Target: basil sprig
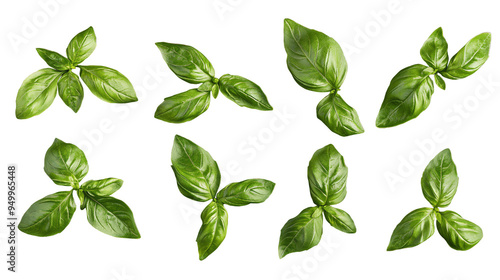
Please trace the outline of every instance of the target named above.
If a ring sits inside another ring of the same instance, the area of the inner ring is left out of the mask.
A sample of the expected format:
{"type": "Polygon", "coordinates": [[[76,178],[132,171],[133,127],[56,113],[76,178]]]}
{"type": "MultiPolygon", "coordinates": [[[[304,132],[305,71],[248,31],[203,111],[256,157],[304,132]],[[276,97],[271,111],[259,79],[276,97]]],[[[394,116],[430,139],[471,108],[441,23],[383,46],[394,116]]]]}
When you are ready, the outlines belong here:
{"type": "Polygon", "coordinates": [[[323,230],[323,215],[331,226],[345,233],[356,233],[356,228],[354,222],[348,213],[340,209],[331,206],[339,203],[343,201],[346,195],[346,184],[348,169],[345,164],[343,156],[337,151],[333,145],[329,144],[315,152],[309,163],[308,170],[308,177],[310,194],[313,201],[316,206],[306,208],[295,217],[287,221],[281,230],[279,245],[279,257],[282,258],[290,253],[304,251],[316,246],[320,242],[323,230]]]}
{"type": "Polygon", "coordinates": [[[421,56],[428,66],[417,64],[408,67],[400,71],[391,81],[382,104],[376,120],[376,126],[381,128],[397,126],[415,118],[429,106],[434,89],[434,84],[431,78],[432,74],[438,87],[445,90],[446,86],[444,79],[439,75],[452,80],[465,78],[476,72],[488,59],[491,39],[491,33],[482,33],[473,38],[448,61],[448,45],[443,35],[442,28],[437,28],[424,43],[420,51],[421,56]]]}
{"type": "Polygon", "coordinates": [[[285,19],[284,24],[284,44],[287,55],[287,64],[288,68],[296,82],[302,87],[310,91],[323,92],[328,92],[329,94],[321,100],[316,109],[318,118],[333,132],[341,136],[346,136],[363,133],[364,130],[357,113],[355,109],[349,106],[338,93],[347,73],[347,63],[342,50],[338,43],[332,38],[319,31],[307,28],[297,23],[290,19],[285,19]]]}
{"type": "Polygon", "coordinates": [[[201,84],[198,88],[189,90],[166,98],[158,107],[155,113],[155,118],[172,123],[181,123],[193,120],[208,109],[210,102],[210,95],[217,99],[219,89],[223,95],[240,106],[265,111],[273,110],[261,88],[253,82],[241,76],[227,74],[216,79],[214,69],[211,63],[203,54],[193,47],[185,45],[162,42],[155,43],[168,66],[176,76],[185,81],[192,84],[201,84]]]}
{"type": "Polygon", "coordinates": [[[184,196],[193,200],[203,202],[211,200],[201,214],[202,224],[196,240],[198,245],[199,259],[203,260],[215,251],[223,241],[227,233],[228,219],[228,215],[224,205],[237,206],[242,206],[254,203],[262,203],[270,196],[274,188],[275,184],[270,181],[262,179],[250,179],[243,181],[230,184],[218,191],[221,179],[221,175],[217,163],[208,152],[191,141],[176,134],[171,155],[172,166],[177,182],[178,189],[184,196]]]}
{"type": "Polygon", "coordinates": [[[477,225],[469,221],[464,219],[458,214],[452,211],[440,211],[439,207],[447,207],[451,202],[457,190],[458,182],[458,177],[456,167],[452,159],[451,153],[449,149],[445,149],[433,158],[425,169],[421,181],[423,195],[434,208],[420,208],[411,212],[398,224],[393,233],[389,244],[387,250],[390,251],[417,246],[432,236],[435,230],[435,220],[439,233],[446,241],[451,248],[463,251],[470,249],[476,245],[482,238],[483,234],[481,228],[477,225]]]}
{"type": "Polygon", "coordinates": [[[96,46],[96,37],[93,28],[89,27],[75,36],[70,42],[66,50],[67,58],[60,54],[46,49],[37,48],[38,53],[51,68],[42,69],[30,75],[23,82],[18,92],[16,100],[16,118],[21,119],[27,119],[42,113],[52,104],[58,91],[64,103],[76,113],[80,109],[83,99],[84,93],[82,85],[78,76],[71,71],[77,67],[80,67],[80,76],[92,93],[104,101],[112,103],[124,103],[133,102],[138,100],[133,86],[125,76],[116,70],[103,66],[84,66],[80,64],[91,55],[96,46]]]}
{"type": "Polygon", "coordinates": [[[79,198],[81,210],[86,209],[88,222],[96,229],[111,236],[125,238],[140,238],[140,234],[135,223],[132,211],[124,202],[109,195],[121,188],[123,181],[115,178],[108,178],[100,180],[91,180],[79,185],[88,172],[89,167],[84,152],[74,145],[56,139],[45,155],[44,170],[54,183],[58,185],[71,187],[71,190],[58,192],[47,196],[32,204],[24,214],[18,228],[25,233],[36,236],[51,236],[62,232],[69,224],[76,209],[73,193],[75,192],[79,198]]]}

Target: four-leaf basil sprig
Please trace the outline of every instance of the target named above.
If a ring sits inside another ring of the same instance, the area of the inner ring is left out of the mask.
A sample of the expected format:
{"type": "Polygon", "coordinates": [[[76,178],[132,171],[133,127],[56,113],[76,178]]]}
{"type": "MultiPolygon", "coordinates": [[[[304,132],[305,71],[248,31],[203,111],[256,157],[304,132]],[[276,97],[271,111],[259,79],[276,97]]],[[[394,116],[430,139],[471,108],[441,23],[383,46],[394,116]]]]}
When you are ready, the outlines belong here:
{"type": "Polygon", "coordinates": [[[155,118],[172,123],[181,123],[193,120],[208,109],[210,102],[210,93],[215,98],[217,98],[219,90],[228,98],[240,106],[265,111],[273,110],[261,88],[256,84],[249,80],[240,76],[227,74],[216,79],[214,68],[208,59],[200,52],[191,46],[161,42],[156,43],[156,44],[169,68],[173,71],[176,76],[185,81],[192,84],[202,84],[196,89],[191,89],[185,92],[168,97],[159,105],[155,113],[155,118]]]}
{"type": "Polygon", "coordinates": [[[344,162],[343,156],[337,151],[333,145],[329,144],[315,152],[309,163],[308,170],[308,177],[310,194],[313,201],[317,206],[304,209],[299,215],[287,221],[281,230],[279,245],[279,257],[282,258],[290,253],[304,251],[316,246],[320,242],[323,231],[323,214],[330,225],[339,230],[348,233],[356,233],[356,228],[354,222],[348,213],[340,209],[331,206],[339,203],[343,201],[346,195],[346,184],[348,169],[344,162]]]}
{"type": "Polygon", "coordinates": [[[76,205],[72,193],[76,192],[80,200],[80,210],[86,209],[88,222],[96,229],[111,236],[125,238],[141,238],[135,223],[132,211],[124,202],[109,196],[121,188],[123,181],[115,178],[108,178],[100,180],[90,180],[80,185],[80,181],[85,177],[89,169],[87,160],[82,150],[74,145],[56,139],[45,155],[44,170],[56,185],[71,186],[71,190],[58,192],[47,196],[32,204],[23,216],[19,225],[19,229],[28,234],[42,237],[55,235],[63,231],[69,224],[76,209],[76,205]]]}
{"type": "Polygon", "coordinates": [[[284,24],[284,43],[287,54],[287,64],[288,68],[296,82],[302,87],[308,90],[319,92],[329,92],[329,94],[320,101],[316,109],[318,118],[333,132],[341,136],[348,136],[363,133],[364,131],[356,110],[348,105],[338,93],[347,73],[347,63],[342,50],[338,43],[332,38],[319,31],[307,28],[297,23],[290,19],[285,19],[284,24]]]}
{"type": "Polygon", "coordinates": [[[217,163],[208,152],[191,141],[176,134],[171,155],[172,166],[177,182],[178,189],[184,196],[193,200],[203,202],[212,200],[201,213],[202,224],[196,240],[198,245],[199,259],[203,260],[216,250],[225,238],[227,232],[228,220],[228,214],[223,204],[234,206],[243,206],[253,203],[262,203],[270,196],[274,188],[275,184],[270,181],[262,179],[249,179],[241,182],[231,183],[218,192],[221,176],[217,163]]]}
{"type": "Polygon", "coordinates": [[[432,74],[436,83],[441,89],[445,90],[446,86],[440,74],[446,78],[454,80],[464,78],[469,76],[476,72],[488,59],[491,39],[491,33],[482,33],[473,38],[448,61],[448,45],[443,35],[442,29],[438,27],[425,42],[420,51],[420,55],[429,67],[419,64],[412,65],[400,71],[396,75],[391,81],[382,104],[376,120],[376,126],[381,128],[397,126],[415,118],[429,106],[434,89],[434,84],[431,78],[432,74]]]}
{"type": "Polygon", "coordinates": [[[96,46],[96,37],[93,28],[89,27],[75,36],[70,42],[66,50],[67,58],[56,52],[37,47],[37,52],[51,68],[42,69],[32,74],[24,80],[18,92],[16,100],[16,118],[21,119],[27,119],[42,113],[51,105],[55,98],[57,92],[66,105],[76,113],[80,108],[84,95],[83,88],[78,76],[71,71],[76,67],[80,68],[80,76],[92,93],[104,101],[112,103],[125,103],[138,101],[135,91],[129,80],[122,74],[116,70],[103,66],[85,66],[80,64],[91,55],[96,46]]]}
{"type": "Polygon", "coordinates": [[[439,233],[446,241],[451,248],[464,251],[473,248],[482,238],[483,234],[481,228],[475,224],[469,221],[464,219],[457,213],[452,211],[440,211],[438,207],[447,207],[451,202],[457,190],[458,182],[458,177],[456,167],[452,159],[451,153],[449,149],[445,149],[433,158],[425,169],[421,181],[423,195],[434,208],[420,208],[411,212],[398,224],[393,233],[387,250],[390,251],[417,246],[432,236],[435,230],[435,221],[437,221],[437,228],[439,233]]]}

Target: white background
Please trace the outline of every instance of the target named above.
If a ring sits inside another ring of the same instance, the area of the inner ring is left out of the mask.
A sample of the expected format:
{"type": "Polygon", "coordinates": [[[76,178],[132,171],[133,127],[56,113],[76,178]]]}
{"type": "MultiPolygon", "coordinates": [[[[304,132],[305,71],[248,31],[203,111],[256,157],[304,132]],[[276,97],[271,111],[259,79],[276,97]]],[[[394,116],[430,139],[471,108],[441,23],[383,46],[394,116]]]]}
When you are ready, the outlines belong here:
{"type": "MultiPolygon", "coordinates": [[[[90,168],[86,179],[97,179],[114,176],[126,181],[116,195],[131,207],[142,236],[140,240],[117,239],[100,233],[87,223],[84,211],[78,210],[64,232],[53,237],[39,238],[19,232],[18,273],[7,273],[5,262],[0,266],[2,279],[102,279],[110,280],[183,279],[427,279],[431,280],[498,279],[498,251],[500,247],[498,165],[500,136],[498,132],[500,77],[497,38],[500,34],[497,1],[266,1],[232,0],[178,1],[3,1],[0,11],[1,27],[1,170],[11,163],[18,164],[18,211],[19,217],[35,201],[48,194],[65,189],[52,183],[43,170],[44,154],[55,138],[78,145],[86,152],[90,168]],[[40,115],[27,120],[17,120],[14,113],[17,90],[28,75],[46,66],[35,50],[36,46],[63,53],[72,36],[92,25],[97,35],[97,49],[83,64],[103,65],[117,69],[132,81],[139,96],[139,102],[126,105],[108,104],[93,96],[85,85],[85,97],[80,111],[76,115],[57,98],[49,109],[40,115]],[[175,133],[190,139],[211,153],[224,173],[224,184],[249,178],[265,178],[276,182],[275,191],[265,203],[238,208],[228,206],[229,226],[227,237],[219,248],[203,262],[199,262],[195,239],[201,223],[199,216],[205,204],[192,202],[179,193],[170,166],[170,151],[175,133]],[[487,31],[492,32],[491,57],[479,71],[466,79],[447,82],[446,92],[436,88],[430,107],[416,119],[395,128],[381,129],[375,127],[375,119],[390,80],[402,68],[422,61],[418,53],[424,41],[440,25],[449,45],[450,57],[475,35],[487,31]],[[356,109],[366,130],[364,134],[343,138],[334,134],[316,118],[315,107],[325,94],[306,91],[296,84],[287,70],[283,45],[283,20],[287,17],[332,36],[345,50],[349,68],[341,93],[346,102],[356,109]],[[228,73],[247,77],[261,86],[275,110],[266,112],[241,108],[222,96],[212,102],[208,111],[194,121],[179,125],[159,121],[152,116],[163,98],[195,87],[179,79],[168,69],[154,43],[159,41],[188,44],[203,52],[212,63],[218,76],[228,73]],[[420,178],[425,165],[443,148],[450,148],[460,176],[459,190],[449,208],[483,227],[484,239],[467,253],[452,250],[437,233],[418,247],[392,252],[385,251],[394,227],[411,210],[429,205],[421,193],[420,178]],[[346,235],[325,224],[321,245],[306,252],[290,254],[280,261],[277,250],[280,231],[285,222],[313,203],[309,195],[306,169],[313,152],[331,142],[344,156],[349,169],[346,198],[338,207],[350,213],[359,229],[356,234],[346,235]]],[[[4,259],[7,252],[6,227],[0,226],[0,251],[4,259]]],[[[1,218],[6,216],[6,190],[3,186],[0,197],[1,218]]]]}

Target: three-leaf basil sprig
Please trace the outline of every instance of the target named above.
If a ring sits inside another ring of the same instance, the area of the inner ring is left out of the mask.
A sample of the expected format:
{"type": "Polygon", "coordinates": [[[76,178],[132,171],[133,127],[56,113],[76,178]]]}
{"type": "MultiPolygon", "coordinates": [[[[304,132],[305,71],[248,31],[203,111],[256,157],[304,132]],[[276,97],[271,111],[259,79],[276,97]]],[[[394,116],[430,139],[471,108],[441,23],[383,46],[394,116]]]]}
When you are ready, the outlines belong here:
{"type": "Polygon", "coordinates": [[[420,208],[411,212],[398,224],[393,233],[387,250],[390,251],[417,246],[432,236],[435,230],[435,221],[437,221],[437,228],[439,233],[446,241],[451,248],[464,251],[473,248],[482,238],[483,234],[481,228],[475,224],[469,221],[464,219],[457,213],[452,211],[440,211],[438,207],[447,207],[451,202],[457,190],[458,182],[458,177],[456,167],[452,159],[451,153],[449,149],[445,149],[433,158],[425,169],[421,181],[423,195],[434,208],[420,208]]]}
{"type": "Polygon", "coordinates": [[[421,56],[428,66],[417,64],[408,67],[400,71],[391,81],[382,104],[376,120],[376,126],[381,128],[397,126],[415,118],[429,106],[434,89],[434,84],[430,76],[433,75],[436,83],[444,91],[446,87],[445,82],[439,74],[446,78],[454,80],[464,78],[469,76],[476,72],[488,59],[491,39],[491,33],[482,33],[473,38],[448,61],[448,45],[443,35],[442,29],[438,27],[430,36],[423,45],[420,51],[421,56]]]}
{"type": "Polygon", "coordinates": [[[171,155],[172,166],[177,182],[178,189],[184,196],[193,200],[203,202],[212,200],[201,213],[202,224],[196,240],[198,245],[199,259],[203,260],[216,250],[225,238],[227,232],[228,220],[228,214],[223,204],[234,206],[243,206],[253,203],[262,203],[270,196],[274,188],[275,184],[270,181],[262,179],[249,179],[241,182],[231,183],[218,192],[221,179],[221,175],[217,163],[208,152],[191,141],[176,134],[171,155]]]}
{"type": "Polygon", "coordinates": [[[323,214],[330,225],[343,232],[350,233],[356,233],[356,228],[354,222],[348,213],[340,209],[331,206],[339,203],[343,201],[346,195],[346,184],[348,169],[345,164],[343,156],[337,151],[333,145],[329,144],[315,152],[309,163],[308,170],[308,177],[310,194],[313,201],[317,206],[304,209],[299,215],[287,221],[281,230],[279,245],[279,257],[282,258],[290,253],[304,251],[316,246],[320,242],[323,231],[323,214]]]}
{"type": "Polygon", "coordinates": [[[156,43],[156,44],[169,68],[173,71],[176,76],[185,81],[192,84],[202,84],[196,89],[191,89],[185,92],[168,97],[159,105],[155,113],[155,118],[172,123],[181,123],[193,120],[208,109],[210,102],[210,95],[217,99],[219,88],[223,95],[240,106],[265,111],[273,110],[261,88],[256,84],[249,80],[240,76],[227,74],[216,79],[214,68],[208,59],[200,52],[191,46],[161,42],[156,43]]]}
{"type": "Polygon", "coordinates": [[[122,74],[116,70],[103,66],[85,66],[80,64],[91,55],[96,46],[96,37],[93,28],[89,27],[75,36],[70,42],[66,50],[67,58],[56,52],[37,47],[37,52],[51,68],[42,69],[32,74],[24,80],[18,92],[16,100],[16,118],[21,119],[27,119],[42,113],[51,105],[55,98],[57,92],[66,105],[76,113],[80,109],[84,95],[83,88],[78,76],[71,71],[76,67],[80,68],[80,76],[92,93],[104,101],[112,103],[125,103],[137,101],[136,93],[130,81],[122,74]]]}
{"type": "Polygon", "coordinates": [[[305,89],[318,92],[329,92],[329,94],[320,101],[316,109],[318,118],[333,132],[341,136],[348,136],[363,133],[364,131],[356,110],[348,105],[338,93],[347,73],[347,63],[342,50],[338,43],[332,38],[319,31],[307,28],[297,23],[290,19],[285,19],[284,24],[284,44],[287,55],[287,64],[288,68],[296,82],[305,89]]]}
{"type": "Polygon", "coordinates": [[[47,196],[32,204],[23,216],[19,225],[19,229],[28,234],[42,237],[55,235],[63,231],[69,224],[76,209],[76,205],[72,193],[76,192],[80,200],[80,210],[86,209],[88,222],[96,229],[111,236],[125,238],[141,238],[135,223],[132,211],[124,202],[110,196],[122,187],[123,181],[115,178],[108,178],[100,180],[90,180],[80,185],[80,181],[85,177],[89,169],[87,160],[82,150],[74,145],[56,139],[45,155],[44,170],[56,185],[71,186],[71,190],[58,192],[47,196]]]}

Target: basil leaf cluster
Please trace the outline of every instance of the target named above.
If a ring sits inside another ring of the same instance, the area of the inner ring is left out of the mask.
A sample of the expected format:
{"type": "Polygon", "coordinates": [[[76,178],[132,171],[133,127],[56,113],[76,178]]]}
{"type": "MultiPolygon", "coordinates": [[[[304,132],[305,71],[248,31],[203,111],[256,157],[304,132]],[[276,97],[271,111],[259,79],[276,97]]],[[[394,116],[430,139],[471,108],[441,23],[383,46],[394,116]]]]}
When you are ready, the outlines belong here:
{"type": "Polygon", "coordinates": [[[211,63],[203,54],[193,47],[185,45],[159,42],[155,44],[159,49],[165,62],[175,75],[184,81],[193,84],[201,84],[198,88],[189,90],[166,98],[158,107],[155,113],[155,118],[172,123],[181,123],[193,120],[208,109],[210,102],[210,94],[216,99],[220,90],[226,97],[240,106],[265,111],[273,110],[261,88],[253,82],[241,76],[226,74],[217,79],[215,76],[215,71],[211,63]]]}
{"type": "Polygon", "coordinates": [[[217,163],[208,152],[191,141],[176,134],[174,141],[171,157],[172,166],[176,179],[178,188],[182,195],[195,201],[204,202],[211,200],[202,212],[201,216],[202,224],[196,240],[198,245],[199,259],[204,260],[218,248],[225,238],[227,232],[228,222],[228,215],[224,205],[237,206],[243,206],[254,203],[262,203],[270,196],[274,188],[275,184],[270,181],[262,179],[250,179],[243,181],[230,184],[218,191],[221,179],[221,175],[217,163]]]}
{"type": "Polygon", "coordinates": [[[66,50],[67,58],[60,54],[46,49],[37,48],[37,52],[51,68],[42,69],[28,76],[23,82],[18,92],[16,100],[16,118],[21,119],[27,119],[40,114],[50,106],[58,93],[64,103],[76,113],[80,109],[84,95],[83,87],[78,76],[71,71],[77,67],[80,68],[80,76],[92,93],[104,101],[112,103],[125,103],[138,101],[136,93],[130,81],[122,74],[116,70],[103,66],[85,66],[80,64],[92,54],[96,46],[96,36],[92,27],[90,27],[75,36],[70,42],[66,50]]]}
{"type": "Polygon", "coordinates": [[[318,118],[333,132],[341,136],[348,136],[363,133],[364,130],[357,113],[355,109],[349,106],[338,93],[347,73],[347,63],[340,45],[332,38],[319,31],[307,28],[297,23],[290,19],[284,19],[284,44],[287,55],[287,65],[290,72],[297,83],[302,87],[308,90],[318,92],[328,92],[329,94],[320,101],[316,109],[318,118]]]}
{"type": "Polygon", "coordinates": [[[469,76],[476,72],[488,59],[491,39],[491,33],[482,33],[474,37],[468,42],[449,60],[448,53],[448,45],[441,28],[437,28],[424,43],[420,51],[421,58],[429,65],[416,64],[408,67],[398,72],[391,81],[382,104],[376,120],[376,126],[382,128],[397,126],[415,118],[429,106],[434,89],[434,84],[431,78],[432,74],[438,87],[444,90],[447,88],[444,80],[440,75],[446,78],[454,80],[461,79],[469,76]]]}
{"type": "Polygon", "coordinates": [[[337,151],[333,145],[329,144],[315,152],[309,163],[308,170],[309,191],[312,199],[316,206],[306,208],[295,217],[287,221],[281,230],[279,245],[279,257],[282,258],[290,253],[304,251],[316,246],[320,241],[323,231],[323,215],[331,226],[345,233],[356,233],[356,228],[354,222],[348,213],[340,209],[331,206],[339,203],[343,201],[346,195],[346,184],[348,168],[345,164],[343,156],[337,151]]]}
{"type": "Polygon", "coordinates": [[[475,246],[482,238],[483,234],[481,228],[477,225],[463,218],[455,212],[451,211],[440,211],[439,207],[447,207],[451,202],[457,190],[458,182],[458,177],[456,167],[452,159],[451,153],[449,149],[445,149],[435,156],[428,164],[423,173],[421,180],[423,195],[434,208],[420,208],[413,211],[404,217],[402,221],[398,224],[393,233],[389,244],[387,250],[390,251],[417,246],[432,236],[435,231],[435,221],[439,233],[446,241],[451,248],[463,251],[468,250],[475,246]]]}
{"type": "Polygon", "coordinates": [[[76,209],[73,193],[76,193],[80,201],[80,210],[86,209],[88,222],[96,229],[111,236],[123,238],[141,238],[135,222],[132,211],[124,202],[111,196],[122,186],[123,181],[115,178],[108,178],[100,180],[89,180],[80,185],[81,180],[87,175],[89,169],[87,160],[84,153],[77,146],[55,139],[45,156],[44,170],[56,185],[72,187],[67,191],[61,191],[47,196],[33,203],[23,216],[19,225],[20,230],[28,234],[42,237],[55,235],[63,231],[69,224],[76,209]]]}

